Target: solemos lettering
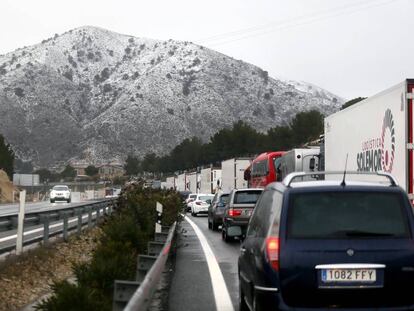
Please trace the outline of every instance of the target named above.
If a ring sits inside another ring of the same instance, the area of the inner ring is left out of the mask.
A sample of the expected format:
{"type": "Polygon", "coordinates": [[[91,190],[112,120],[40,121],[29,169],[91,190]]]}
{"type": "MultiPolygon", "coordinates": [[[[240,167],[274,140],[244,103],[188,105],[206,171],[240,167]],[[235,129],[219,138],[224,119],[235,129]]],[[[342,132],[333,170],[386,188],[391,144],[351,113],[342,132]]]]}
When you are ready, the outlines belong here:
{"type": "Polygon", "coordinates": [[[362,143],[362,151],[358,153],[356,158],[358,171],[380,171],[380,170],[391,173],[393,166],[395,154],[395,132],[393,116],[391,110],[387,109],[383,120],[383,124],[380,137],[367,140],[362,143]]]}

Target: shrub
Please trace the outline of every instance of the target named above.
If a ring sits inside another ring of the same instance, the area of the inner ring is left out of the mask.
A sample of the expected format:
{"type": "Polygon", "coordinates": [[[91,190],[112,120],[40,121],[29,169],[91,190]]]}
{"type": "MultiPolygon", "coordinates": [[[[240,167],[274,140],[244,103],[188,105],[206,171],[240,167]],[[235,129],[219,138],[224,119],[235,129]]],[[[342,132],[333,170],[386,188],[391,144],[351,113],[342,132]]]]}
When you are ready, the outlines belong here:
{"type": "Polygon", "coordinates": [[[103,92],[106,93],[110,92],[112,90],[112,86],[111,85],[107,83],[108,84],[105,84],[103,88],[103,92]]]}
{"type": "Polygon", "coordinates": [[[73,81],[73,73],[72,69],[70,69],[65,72],[63,74],[64,77],[71,81],[73,81]]]}
{"type": "Polygon", "coordinates": [[[24,91],[22,88],[18,87],[14,89],[14,91],[15,95],[21,98],[25,96],[24,91]]]}
{"type": "Polygon", "coordinates": [[[66,281],[55,283],[52,287],[54,294],[36,306],[36,310],[107,310],[111,310],[112,306],[113,285],[115,279],[133,280],[135,276],[137,255],[146,251],[148,241],[153,238],[156,216],[155,206],[157,201],[164,205],[163,224],[168,226],[178,219],[181,208],[181,201],[178,193],[171,191],[156,190],[148,188],[144,189],[141,184],[132,186],[120,196],[118,212],[112,216],[103,227],[99,242],[90,262],[82,264],[75,264],[73,269],[77,280],[77,284],[70,284],[66,281]]]}

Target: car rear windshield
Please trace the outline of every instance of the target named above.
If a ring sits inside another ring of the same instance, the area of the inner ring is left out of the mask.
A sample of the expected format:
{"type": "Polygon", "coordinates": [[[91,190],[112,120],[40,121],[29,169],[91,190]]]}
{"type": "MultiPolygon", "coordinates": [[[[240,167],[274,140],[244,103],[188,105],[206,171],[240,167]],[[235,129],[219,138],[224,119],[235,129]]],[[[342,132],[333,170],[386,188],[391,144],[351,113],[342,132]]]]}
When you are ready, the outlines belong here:
{"type": "Polygon", "coordinates": [[[261,195],[262,191],[258,190],[254,191],[238,191],[235,193],[234,202],[236,204],[255,204],[260,195],[261,195]]]}
{"type": "Polygon", "coordinates": [[[53,187],[53,190],[60,191],[67,191],[68,189],[68,187],[62,186],[57,186],[53,187]]]}
{"type": "Polygon", "coordinates": [[[213,196],[201,196],[200,195],[199,200],[203,201],[212,200],[213,196]]]}
{"type": "Polygon", "coordinates": [[[401,194],[395,193],[363,192],[322,192],[320,193],[313,193],[291,194],[290,199],[288,218],[288,238],[340,239],[359,238],[404,238],[409,237],[409,233],[407,221],[407,216],[403,198],[401,194]]]}
{"type": "Polygon", "coordinates": [[[223,194],[220,198],[220,202],[225,204],[228,203],[229,199],[229,194],[223,194]]]}

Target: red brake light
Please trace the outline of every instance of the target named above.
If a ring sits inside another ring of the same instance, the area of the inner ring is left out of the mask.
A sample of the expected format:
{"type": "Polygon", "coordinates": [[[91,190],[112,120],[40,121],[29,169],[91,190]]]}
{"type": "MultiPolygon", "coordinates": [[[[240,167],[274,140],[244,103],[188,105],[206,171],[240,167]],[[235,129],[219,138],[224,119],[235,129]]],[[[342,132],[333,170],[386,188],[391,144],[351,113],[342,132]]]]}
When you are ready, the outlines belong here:
{"type": "Polygon", "coordinates": [[[229,213],[228,211],[229,216],[233,217],[236,216],[240,216],[242,214],[242,210],[236,209],[229,209],[229,213]]]}
{"type": "Polygon", "coordinates": [[[278,237],[268,237],[266,240],[266,250],[267,258],[271,266],[275,271],[279,271],[279,257],[280,245],[280,241],[278,237]]]}

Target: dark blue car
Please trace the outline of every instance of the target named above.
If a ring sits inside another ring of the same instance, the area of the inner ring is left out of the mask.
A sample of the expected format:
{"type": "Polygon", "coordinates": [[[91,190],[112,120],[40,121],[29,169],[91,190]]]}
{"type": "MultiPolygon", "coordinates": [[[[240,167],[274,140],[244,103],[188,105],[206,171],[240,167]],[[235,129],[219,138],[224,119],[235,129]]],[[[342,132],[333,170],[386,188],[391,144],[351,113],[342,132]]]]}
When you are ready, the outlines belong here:
{"type": "Polygon", "coordinates": [[[414,222],[412,206],[404,190],[397,185],[391,176],[382,174],[390,179],[390,184],[360,182],[328,181],[291,182],[294,178],[303,177],[304,173],[297,173],[288,176],[283,183],[273,183],[268,185],[257,203],[249,225],[246,237],[241,247],[239,262],[240,310],[324,310],[328,309],[349,310],[414,310],[414,243],[413,236],[414,222]]]}

